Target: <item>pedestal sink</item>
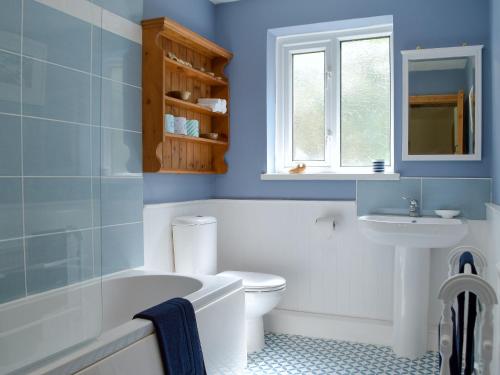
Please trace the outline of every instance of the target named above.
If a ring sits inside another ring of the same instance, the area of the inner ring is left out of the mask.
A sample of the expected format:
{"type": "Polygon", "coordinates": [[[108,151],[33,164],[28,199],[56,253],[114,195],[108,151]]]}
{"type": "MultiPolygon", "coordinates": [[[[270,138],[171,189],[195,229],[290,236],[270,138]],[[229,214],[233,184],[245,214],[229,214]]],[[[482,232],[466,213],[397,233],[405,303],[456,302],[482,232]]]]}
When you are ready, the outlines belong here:
{"type": "Polygon", "coordinates": [[[430,248],[444,248],[453,246],[462,240],[468,232],[468,226],[466,221],[462,219],[445,219],[430,217],[420,217],[376,215],[358,217],[362,233],[374,242],[395,247],[393,326],[393,350],[397,356],[413,359],[417,358],[425,354],[427,347],[427,334],[428,328],[427,321],[429,298],[429,272],[430,248]]]}

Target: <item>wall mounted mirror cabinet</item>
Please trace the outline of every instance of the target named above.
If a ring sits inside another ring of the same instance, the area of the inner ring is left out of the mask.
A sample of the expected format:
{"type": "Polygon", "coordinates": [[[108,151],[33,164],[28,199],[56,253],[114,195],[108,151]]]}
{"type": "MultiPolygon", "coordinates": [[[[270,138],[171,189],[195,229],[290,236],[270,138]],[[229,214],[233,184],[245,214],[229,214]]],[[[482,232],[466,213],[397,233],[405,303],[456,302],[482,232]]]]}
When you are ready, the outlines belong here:
{"type": "Polygon", "coordinates": [[[466,46],[445,48],[402,51],[403,59],[403,160],[481,160],[481,92],[482,88],[481,62],[482,46],[466,46]]]}

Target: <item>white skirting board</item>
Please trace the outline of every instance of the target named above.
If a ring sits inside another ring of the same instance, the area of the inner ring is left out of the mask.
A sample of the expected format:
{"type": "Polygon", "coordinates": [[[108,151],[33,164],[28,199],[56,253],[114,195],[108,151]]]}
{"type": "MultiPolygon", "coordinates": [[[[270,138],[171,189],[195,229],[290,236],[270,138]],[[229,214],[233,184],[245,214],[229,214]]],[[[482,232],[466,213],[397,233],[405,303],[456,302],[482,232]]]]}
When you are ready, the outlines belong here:
{"type": "MultiPolygon", "coordinates": [[[[302,312],[280,309],[276,309],[264,317],[265,330],[270,332],[328,339],[386,346],[392,346],[392,322],[388,321],[342,316],[302,312]]],[[[434,351],[438,351],[438,336],[437,327],[430,327],[428,333],[428,350],[434,351]]]]}

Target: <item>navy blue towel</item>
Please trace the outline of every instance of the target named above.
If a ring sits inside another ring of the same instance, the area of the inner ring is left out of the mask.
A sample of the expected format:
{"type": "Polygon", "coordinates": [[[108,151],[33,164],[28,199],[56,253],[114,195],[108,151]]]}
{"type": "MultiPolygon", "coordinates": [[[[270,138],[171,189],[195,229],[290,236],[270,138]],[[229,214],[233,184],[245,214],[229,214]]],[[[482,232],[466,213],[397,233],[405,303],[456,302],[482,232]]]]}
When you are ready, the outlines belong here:
{"type": "MultiPolygon", "coordinates": [[[[466,349],[465,352],[465,368],[463,374],[466,375],[472,375],[474,368],[474,331],[477,314],[477,296],[473,293],[469,293],[469,299],[467,308],[468,312],[467,323],[467,333],[466,342],[464,343],[465,311],[465,293],[458,294],[458,353],[459,363],[462,365],[464,344],[466,349]]],[[[473,257],[470,252],[464,252],[461,256],[459,262],[459,272],[463,274],[466,264],[470,264],[472,273],[473,274],[477,275],[473,257]]]]}
{"type": "Polygon", "coordinates": [[[134,316],[136,318],[151,320],[154,325],[163,363],[165,375],[206,375],[206,371],[199,337],[194,309],[190,301],[182,298],[175,298],[146,310],[134,316]]]}

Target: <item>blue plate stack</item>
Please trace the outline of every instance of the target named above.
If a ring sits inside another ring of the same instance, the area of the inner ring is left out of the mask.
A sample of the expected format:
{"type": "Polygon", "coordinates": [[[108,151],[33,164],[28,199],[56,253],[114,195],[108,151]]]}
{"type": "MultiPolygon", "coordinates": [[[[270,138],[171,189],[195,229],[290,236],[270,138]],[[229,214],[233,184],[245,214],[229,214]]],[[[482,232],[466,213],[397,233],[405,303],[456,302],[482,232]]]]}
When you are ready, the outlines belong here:
{"type": "Polygon", "coordinates": [[[373,172],[376,173],[384,173],[385,169],[385,160],[382,160],[378,159],[380,160],[375,160],[372,162],[373,168],[373,172]]]}

